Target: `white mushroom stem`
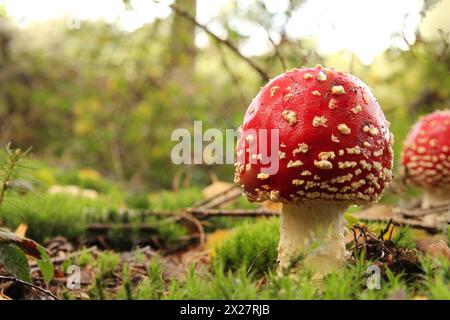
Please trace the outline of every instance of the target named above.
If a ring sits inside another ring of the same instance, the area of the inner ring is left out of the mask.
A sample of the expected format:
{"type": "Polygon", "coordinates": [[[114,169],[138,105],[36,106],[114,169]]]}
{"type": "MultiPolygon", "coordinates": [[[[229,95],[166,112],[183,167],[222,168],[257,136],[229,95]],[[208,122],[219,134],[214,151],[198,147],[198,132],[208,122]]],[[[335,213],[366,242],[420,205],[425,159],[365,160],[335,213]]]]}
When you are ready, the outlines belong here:
{"type": "Polygon", "coordinates": [[[424,190],[422,202],[422,208],[426,209],[448,203],[450,203],[450,188],[437,188],[435,189],[428,189],[424,190]]]}
{"type": "Polygon", "coordinates": [[[292,266],[295,271],[295,263],[299,257],[303,255],[305,264],[313,270],[316,276],[320,278],[339,266],[343,262],[345,253],[344,232],[345,223],[344,214],[349,204],[344,204],[325,202],[310,202],[301,204],[283,204],[281,215],[280,228],[280,240],[278,248],[278,273],[280,274],[292,272],[292,266]]]}

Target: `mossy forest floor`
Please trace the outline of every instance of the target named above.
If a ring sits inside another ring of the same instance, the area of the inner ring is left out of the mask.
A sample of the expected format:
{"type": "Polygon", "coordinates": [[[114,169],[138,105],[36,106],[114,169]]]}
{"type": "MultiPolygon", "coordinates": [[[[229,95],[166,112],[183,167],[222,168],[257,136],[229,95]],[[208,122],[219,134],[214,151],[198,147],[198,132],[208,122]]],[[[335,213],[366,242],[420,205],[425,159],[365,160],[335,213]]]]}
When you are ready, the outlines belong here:
{"type": "MultiPolygon", "coordinates": [[[[205,198],[200,189],[190,188],[174,192],[144,193],[126,193],[93,170],[85,170],[62,174],[43,168],[36,169],[35,174],[41,183],[26,191],[10,189],[0,210],[3,225],[43,244],[51,257],[55,269],[53,279],[48,283],[44,282],[41,272],[33,260],[29,260],[33,283],[52,292],[62,299],[450,299],[450,265],[448,228],[441,228],[432,232],[385,221],[371,222],[358,218],[359,208],[352,208],[346,216],[348,222],[346,240],[348,255],[345,265],[321,280],[314,280],[314,272],[299,260],[293,273],[277,277],[276,270],[279,218],[254,216],[224,217],[217,214],[208,218],[190,215],[185,210],[205,198]],[[379,287],[375,273],[380,270],[379,287]]],[[[13,281],[0,281],[0,296],[4,299],[47,299],[45,293],[13,281]]],[[[220,206],[216,213],[232,209],[253,210],[261,208],[240,198],[220,206]]],[[[388,196],[391,206],[394,196],[388,196]]],[[[5,270],[0,269],[0,274],[6,275],[5,270]]]]}

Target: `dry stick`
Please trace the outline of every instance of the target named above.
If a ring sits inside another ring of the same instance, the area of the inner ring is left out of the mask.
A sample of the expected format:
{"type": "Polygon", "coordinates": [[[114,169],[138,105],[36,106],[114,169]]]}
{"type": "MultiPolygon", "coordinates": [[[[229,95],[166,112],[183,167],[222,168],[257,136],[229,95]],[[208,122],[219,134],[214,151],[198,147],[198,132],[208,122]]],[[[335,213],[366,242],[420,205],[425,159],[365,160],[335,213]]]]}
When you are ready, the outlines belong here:
{"type": "Polygon", "coordinates": [[[217,41],[223,44],[244,61],[259,74],[264,83],[269,81],[269,77],[265,71],[251,60],[240,53],[239,49],[232,43],[227,39],[223,39],[218,36],[208,29],[208,27],[200,23],[191,15],[186,11],[174,4],[169,5],[169,7],[182,17],[190,21],[198,27],[203,30],[217,41]]]}
{"type": "Polygon", "coordinates": [[[214,217],[234,217],[238,218],[245,217],[268,217],[277,216],[280,214],[277,212],[275,212],[258,209],[259,210],[232,210],[210,209],[193,209],[189,211],[190,214],[195,216],[199,219],[206,219],[214,217]]]}
{"type": "Polygon", "coordinates": [[[93,223],[88,226],[87,230],[93,232],[103,232],[108,231],[111,229],[117,228],[123,230],[129,230],[138,229],[142,231],[154,232],[158,229],[154,226],[156,225],[144,224],[145,223],[136,225],[129,223],[112,223],[114,224],[106,223],[93,223]]]}
{"type": "Polygon", "coordinates": [[[206,241],[206,234],[204,230],[204,228],[202,224],[197,218],[190,214],[185,214],[184,213],[183,218],[194,223],[198,230],[200,243],[200,245],[202,248],[206,241]]]}
{"type": "MultiPolygon", "coordinates": [[[[198,207],[198,209],[213,209],[218,207],[223,204],[235,199],[241,196],[241,192],[238,188],[237,190],[238,192],[233,193],[229,193],[225,195],[223,195],[223,198],[218,197],[216,198],[220,200],[214,201],[210,201],[210,203],[204,206],[198,207]]],[[[189,207],[185,210],[189,211],[189,207]]]]}
{"type": "Polygon", "coordinates": [[[12,281],[18,283],[35,289],[51,297],[55,300],[60,300],[60,298],[55,295],[48,290],[42,288],[38,286],[33,284],[26,281],[21,280],[11,276],[1,276],[0,274],[0,280],[12,281]]]}
{"type": "Polygon", "coordinates": [[[429,214],[438,213],[446,210],[450,210],[450,202],[446,202],[446,203],[426,209],[414,209],[412,210],[398,209],[398,213],[402,214],[403,216],[410,217],[417,217],[424,216],[429,214]]]}
{"type": "Polygon", "coordinates": [[[232,190],[236,189],[238,187],[235,185],[231,185],[230,187],[226,189],[221,192],[194,204],[192,208],[199,208],[205,205],[206,205],[219,197],[226,194],[232,190]]]}

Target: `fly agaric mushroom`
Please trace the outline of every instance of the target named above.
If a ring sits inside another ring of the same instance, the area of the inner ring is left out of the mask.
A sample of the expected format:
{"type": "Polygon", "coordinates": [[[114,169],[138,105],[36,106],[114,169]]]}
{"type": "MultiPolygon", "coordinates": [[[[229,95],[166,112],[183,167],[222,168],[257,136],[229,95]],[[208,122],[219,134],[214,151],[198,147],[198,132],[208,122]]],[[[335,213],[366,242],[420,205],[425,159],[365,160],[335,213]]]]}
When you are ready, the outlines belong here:
{"type": "Polygon", "coordinates": [[[278,273],[284,273],[301,254],[306,254],[306,262],[313,267],[320,277],[339,265],[343,260],[345,252],[343,233],[345,225],[343,215],[350,204],[365,204],[377,201],[392,178],[393,153],[391,146],[394,140],[388,129],[389,124],[369,88],[355,76],[332,69],[317,66],[313,68],[294,69],[278,76],[265,85],[251,103],[245,115],[236,150],[237,154],[235,180],[244,190],[244,194],[249,201],[262,201],[269,200],[282,203],[278,252],[278,273]],[[278,172],[267,173],[262,154],[260,150],[267,150],[266,154],[278,162],[278,172]],[[261,129],[277,129],[280,141],[266,141],[257,137],[261,129]]]}
{"type": "Polygon", "coordinates": [[[402,163],[406,181],[407,181],[422,188],[424,192],[422,204],[422,208],[428,208],[441,204],[450,200],[450,110],[434,112],[424,117],[417,122],[408,135],[405,141],[402,156],[402,163]]]}

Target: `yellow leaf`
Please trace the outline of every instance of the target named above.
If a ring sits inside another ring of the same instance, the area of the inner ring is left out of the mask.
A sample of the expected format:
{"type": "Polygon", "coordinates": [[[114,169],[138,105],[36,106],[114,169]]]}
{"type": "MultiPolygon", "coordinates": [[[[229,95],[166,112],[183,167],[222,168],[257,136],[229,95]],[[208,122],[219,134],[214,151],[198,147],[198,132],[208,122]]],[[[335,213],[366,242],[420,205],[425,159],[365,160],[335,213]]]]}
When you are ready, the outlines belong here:
{"type": "Polygon", "coordinates": [[[388,240],[392,239],[392,237],[394,233],[394,226],[392,223],[389,225],[389,229],[385,233],[383,236],[383,240],[388,240]]]}
{"type": "Polygon", "coordinates": [[[28,227],[28,225],[26,224],[21,223],[17,228],[14,233],[18,236],[22,238],[26,238],[25,237],[28,227]]]}
{"type": "Polygon", "coordinates": [[[232,234],[233,230],[229,229],[219,229],[214,232],[207,235],[206,243],[205,244],[205,249],[209,251],[211,256],[215,256],[215,249],[223,240],[227,238],[232,234]]]}

